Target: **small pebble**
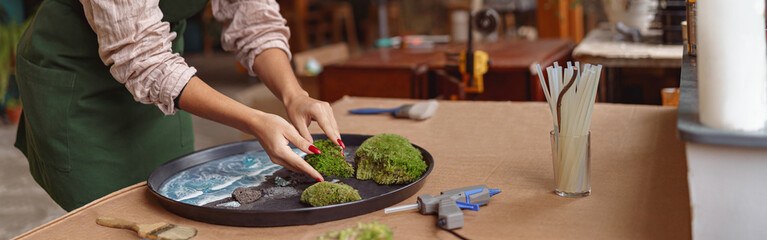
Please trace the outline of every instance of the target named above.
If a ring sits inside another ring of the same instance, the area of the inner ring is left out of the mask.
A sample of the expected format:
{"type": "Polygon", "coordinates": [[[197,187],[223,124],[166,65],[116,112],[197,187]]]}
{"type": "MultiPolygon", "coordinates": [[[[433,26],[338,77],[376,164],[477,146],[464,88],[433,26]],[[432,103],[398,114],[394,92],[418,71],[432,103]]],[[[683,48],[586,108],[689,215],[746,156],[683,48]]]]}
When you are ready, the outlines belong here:
{"type": "Polygon", "coordinates": [[[235,200],[241,204],[246,204],[251,203],[256,201],[262,197],[262,194],[260,190],[252,189],[250,188],[241,187],[237,188],[233,191],[232,196],[235,200]]]}
{"type": "Polygon", "coordinates": [[[283,187],[287,186],[291,184],[291,181],[286,180],[278,176],[276,176],[274,180],[275,184],[279,186],[283,187]]]}

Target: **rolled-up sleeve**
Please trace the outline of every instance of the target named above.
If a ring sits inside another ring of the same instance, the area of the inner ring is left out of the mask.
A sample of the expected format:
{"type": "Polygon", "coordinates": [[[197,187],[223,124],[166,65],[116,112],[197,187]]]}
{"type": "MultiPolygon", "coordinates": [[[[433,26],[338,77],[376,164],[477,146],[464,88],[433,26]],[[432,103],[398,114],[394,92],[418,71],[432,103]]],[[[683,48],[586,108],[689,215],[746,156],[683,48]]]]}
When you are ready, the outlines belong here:
{"type": "Polygon", "coordinates": [[[163,15],[158,5],[159,0],[150,0],[132,1],[128,0],[106,1],[80,0],[84,8],[85,15],[89,24],[97,36],[99,47],[99,55],[104,64],[110,66],[110,72],[117,81],[124,84],[137,102],[148,104],[154,104],[166,115],[174,114],[176,110],[173,101],[197,70],[187,65],[181,55],[172,53],[172,42],[176,37],[176,33],[171,33],[169,23],[161,21],[163,15]]]}
{"type": "Polygon", "coordinates": [[[291,58],[288,43],[290,32],[286,24],[286,20],[279,14],[279,5],[273,0],[212,0],[212,9],[214,17],[219,21],[228,23],[227,27],[223,30],[221,39],[224,50],[233,51],[237,52],[237,57],[241,64],[247,68],[251,76],[255,76],[253,65],[255,57],[265,50],[272,48],[277,48],[282,50],[291,58]]]}

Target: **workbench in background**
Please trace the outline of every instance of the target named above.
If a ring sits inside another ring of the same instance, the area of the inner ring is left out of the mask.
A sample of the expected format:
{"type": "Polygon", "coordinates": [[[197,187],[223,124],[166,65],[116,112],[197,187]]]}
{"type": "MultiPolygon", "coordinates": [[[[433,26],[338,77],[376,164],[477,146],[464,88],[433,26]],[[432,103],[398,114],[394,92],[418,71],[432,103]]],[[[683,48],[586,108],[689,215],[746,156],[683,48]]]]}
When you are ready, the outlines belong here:
{"type": "MultiPolygon", "coordinates": [[[[446,53],[458,53],[467,48],[465,43],[442,44],[430,49],[378,49],[350,59],[345,63],[325,66],[320,78],[320,98],[326,101],[335,101],[346,95],[355,96],[423,99],[455,94],[456,83],[447,79],[445,75],[460,79],[456,62],[447,62],[446,53]]],[[[470,96],[470,99],[483,100],[545,100],[536,74],[531,70],[538,63],[545,67],[556,61],[563,63],[569,59],[575,45],[570,39],[510,40],[502,39],[496,42],[476,43],[473,49],[486,51],[490,57],[491,63],[484,79],[485,91],[481,94],[470,96]]]]}
{"type": "MultiPolygon", "coordinates": [[[[553,194],[554,179],[549,132],[552,128],[549,106],[541,102],[520,102],[443,101],[433,118],[423,121],[395,119],[388,115],[361,116],[347,114],[348,109],[367,107],[394,107],[417,100],[346,97],[332,104],[342,133],[363,134],[396,133],[427,150],[434,156],[434,168],[420,192],[399,204],[414,204],[418,194],[438,194],[443,190],[482,184],[503,190],[477,212],[465,210],[465,226],[456,232],[471,239],[689,239],[691,218],[684,145],[676,136],[676,108],[656,106],[624,105],[597,103],[594,108],[591,133],[591,171],[592,195],[584,198],[564,198],[553,194]]],[[[23,235],[19,239],[136,239],[133,231],[98,226],[95,221],[100,215],[147,223],[163,221],[198,228],[197,239],[313,239],[327,232],[355,226],[359,222],[377,222],[388,225],[396,239],[455,239],[453,235],[436,227],[437,216],[422,215],[414,211],[386,214],[381,210],[356,217],[313,225],[261,228],[219,226],[185,219],[163,209],[149,191],[145,184],[141,183],[118,191],[23,235]]],[[[319,129],[313,124],[311,132],[320,133],[319,129]]]]}
{"type": "Polygon", "coordinates": [[[601,79],[598,100],[604,102],[645,104],[661,104],[661,89],[679,87],[679,80],[681,72],[683,49],[683,45],[666,45],[658,43],[653,43],[618,41],[614,39],[615,33],[609,26],[603,25],[588,33],[581,43],[575,48],[572,54],[573,59],[582,63],[599,64],[604,65],[605,73],[601,79]]]}

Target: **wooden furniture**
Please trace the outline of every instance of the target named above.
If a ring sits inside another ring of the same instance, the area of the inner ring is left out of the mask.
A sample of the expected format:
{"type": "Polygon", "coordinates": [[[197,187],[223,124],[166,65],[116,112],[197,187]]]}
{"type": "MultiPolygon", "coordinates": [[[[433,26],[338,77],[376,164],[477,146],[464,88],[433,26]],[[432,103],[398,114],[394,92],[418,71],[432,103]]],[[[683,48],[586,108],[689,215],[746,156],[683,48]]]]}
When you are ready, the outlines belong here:
{"type": "Polygon", "coordinates": [[[662,102],[660,92],[662,88],[679,87],[679,78],[681,73],[682,57],[684,51],[682,45],[666,45],[655,43],[639,43],[619,41],[615,41],[613,32],[607,25],[603,25],[591,31],[586,37],[573,51],[573,59],[584,63],[597,64],[602,64],[605,70],[602,81],[600,81],[599,100],[606,102],[656,104],[660,105],[662,102]]]}
{"type": "Polygon", "coordinates": [[[537,16],[538,36],[544,38],[569,38],[578,43],[582,40],[584,35],[583,10],[583,6],[580,0],[539,0],[537,8],[537,16]]]}
{"type": "MultiPolygon", "coordinates": [[[[352,58],[345,63],[326,67],[320,77],[320,95],[323,100],[334,101],[345,95],[376,97],[414,98],[432,98],[456,93],[447,76],[459,77],[456,62],[449,62],[445,53],[457,53],[465,49],[465,44],[455,43],[444,45],[439,45],[432,49],[378,49],[352,58]]],[[[488,52],[491,60],[490,68],[485,77],[485,93],[469,97],[469,99],[486,100],[545,100],[536,73],[530,68],[539,63],[543,66],[551,65],[555,61],[567,61],[575,45],[570,40],[560,39],[540,39],[535,41],[519,40],[501,40],[496,42],[475,44],[475,49],[488,52]]]]}
{"type": "Polygon", "coordinates": [[[297,52],[306,51],[314,47],[319,47],[329,43],[347,42],[352,52],[356,52],[359,46],[352,6],[349,2],[329,1],[307,0],[287,0],[285,1],[279,1],[281,8],[281,13],[287,21],[287,25],[291,28],[291,36],[290,40],[291,50],[297,52]],[[313,44],[309,43],[311,39],[315,40],[313,44]],[[343,38],[345,32],[346,39],[343,38]]]}
{"type": "Polygon", "coordinates": [[[346,2],[341,2],[337,3],[330,3],[327,10],[332,17],[332,43],[347,42],[352,52],[357,52],[359,48],[359,42],[357,36],[355,21],[351,4],[346,2]],[[342,38],[344,31],[346,35],[346,39],[342,38]]]}
{"type": "Polygon", "coordinates": [[[369,53],[353,58],[342,64],[326,66],[320,76],[320,98],[326,101],[334,101],[346,95],[378,97],[407,98],[428,98],[427,77],[428,64],[434,61],[435,55],[432,51],[421,52],[405,51],[394,49],[380,49],[369,53]]]}
{"type": "Polygon", "coordinates": [[[679,103],[680,88],[663,88],[661,91],[662,102],[662,106],[671,106],[678,107],[679,103]]]}
{"type": "MultiPolygon", "coordinates": [[[[480,184],[503,190],[477,212],[465,210],[465,226],[455,231],[470,239],[689,239],[691,215],[687,186],[684,144],[676,138],[676,108],[654,106],[595,104],[591,133],[591,166],[592,196],[576,199],[559,197],[553,193],[554,180],[549,133],[552,127],[548,104],[537,102],[488,102],[442,101],[435,115],[426,121],[395,119],[388,115],[363,116],[347,114],[348,109],[367,107],[393,107],[417,101],[412,100],[347,97],[333,104],[336,119],[343,133],[373,134],[386,133],[399,134],[429,151],[434,157],[435,167],[420,191],[400,204],[415,203],[419,194],[438,194],[443,190],[480,184]]],[[[449,233],[436,227],[436,216],[422,215],[415,211],[386,214],[381,210],[351,218],[311,225],[263,228],[232,227],[208,224],[179,217],[162,208],[142,183],[118,191],[22,235],[18,239],[113,239],[135,239],[135,232],[98,226],[95,221],[99,215],[145,222],[167,222],[199,229],[197,239],[311,239],[328,232],[355,226],[359,222],[368,223],[374,221],[387,225],[393,231],[395,239],[457,239],[449,233]]],[[[320,133],[320,129],[313,123],[311,132],[320,133]]]]}

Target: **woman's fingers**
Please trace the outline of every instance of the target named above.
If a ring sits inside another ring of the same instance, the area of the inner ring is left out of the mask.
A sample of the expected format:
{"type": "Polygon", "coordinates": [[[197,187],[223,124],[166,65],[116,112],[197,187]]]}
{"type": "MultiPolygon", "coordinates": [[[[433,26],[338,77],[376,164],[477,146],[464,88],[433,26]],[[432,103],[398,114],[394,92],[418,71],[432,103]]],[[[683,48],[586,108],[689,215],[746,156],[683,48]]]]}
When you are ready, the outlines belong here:
{"type": "Polygon", "coordinates": [[[330,139],[338,145],[340,146],[342,144],[337,140],[341,140],[338,132],[334,127],[330,125],[329,120],[325,119],[319,120],[317,121],[320,127],[325,133],[328,137],[330,139]]]}
{"type": "Polygon", "coordinates": [[[258,124],[253,128],[253,132],[264,148],[273,162],[296,172],[308,174],[319,181],[323,181],[323,177],[316,170],[297,154],[288,146],[290,142],[302,151],[308,154],[312,154],[319,153],[319,149],[313,146],[311,142],[303,138],[291,124],[281,117],[271,114],[264,114],[255,119],[258,124]]]}
{"type": "Polygon", "coordinates": [[[311,119],[307,117],[304,117],[304,115],[300,115],[295,117],[291,116],[291,122],[296,129],[300,135],[301,137],[310,142],[313,142],[313,139],[309,130],[308,129],[309,124],[311,123],[311,119]]]}
{"type": "Polygon", "coordinates": [[[313,147],[313,143],[309,141],[291,129],[287,129],[285,133],[284,132],[284,137],[290,142],[302,151],[308,154],[317,154],[321,153],[314,145],[313,147]]]}
{"type": "Polygon", "coordinates": [[[331,140],[343,148],[345,147],[340,140],[340,134],[336,123],[334,117],[332,109],[328,103],[323,102],[319,105],[319,109],[315,109],[313,112],[313,116],[316,121],[320,127],[331,140]]]}
{"type": "Polygon", "coordinates": [[[271,158],[275,164],[277,164],[290,170],[294,172],[298,172],[300,173],[301,171],[289,164],[285,161],[275,156],[272,156],[271,158]]]}
{"type": "Polygon", "coordinates": [[[288,168],[296,172],[304,173],[310,175],[318,181],[323,181],[324,179],[321,174],[303,159],[296,154],[288,147],[284,146],[281,150],[276,150],[277,157],[281,159],[285,164],[282,166],[289,166],[288,168]]]}
{"type": "MultiPolygon", "coordinates": [[[[322,175],[303,159],[296,154],[287,145],[282,145],[277,151],[280,159],[285,163],[284,166],[286,166],[293,171],[305,173],[320,181],[324,180],[323,179],[322,175]]],[[[321,154],[320,150],[309,141],[303,137],[296,131],[292,128],[289,127],[283,131],[283,135],[288,141],[307,154],[321,154]]]]}
{"type": "Polygon", "coordinates": [[[319,126],[332,141],[343,148],[346,148],[340,138],[340,132],[336,121],[334,117],[332,108],[329,103],[311,98],[307,96],[301,96],[286,104],[286,110],[288,111],[291,122],[302,137],[310,142],[314,141],[308,128],[312,119],[316,120],[319,126]]]}
{"type": "Polygon", "coordinates": [[[331,113],[328,118],[329,118],[331,126],[335,129],[335,131],[338,135],[338,139],[335,141],[344,149],[345,149],[345,145],[341,140],[340,135],[340,131],[337,123],[333,114],[332,115],[332,110],[331,108],[331,113]]]}

